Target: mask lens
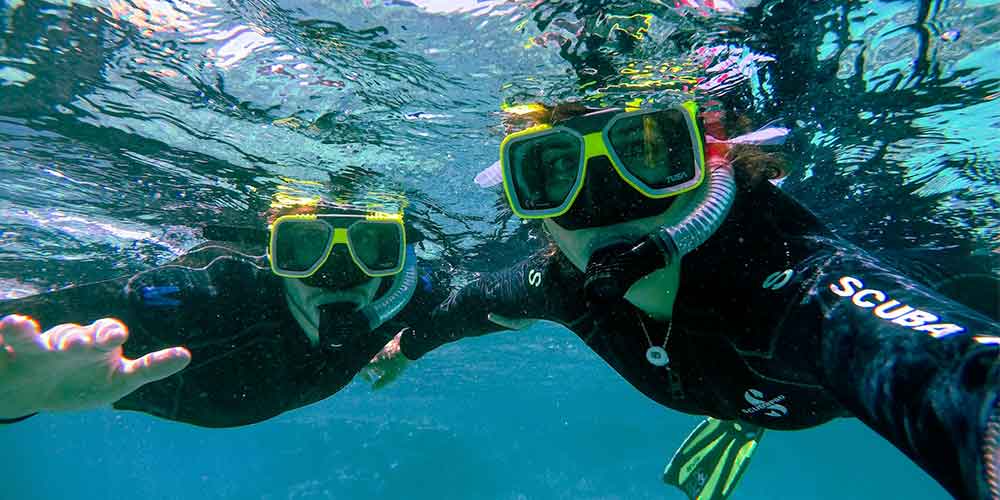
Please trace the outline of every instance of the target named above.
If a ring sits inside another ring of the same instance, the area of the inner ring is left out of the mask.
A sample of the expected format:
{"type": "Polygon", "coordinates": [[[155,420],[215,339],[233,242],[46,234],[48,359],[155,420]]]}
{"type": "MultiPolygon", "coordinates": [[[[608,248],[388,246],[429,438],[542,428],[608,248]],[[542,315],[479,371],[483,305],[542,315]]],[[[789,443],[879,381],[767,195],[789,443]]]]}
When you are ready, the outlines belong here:
{"type": "Polygon", "coordinates": [[[509,180],[523,211],[551,210],[560,207],[570,196],[579,180],[582,150],[580,138],[565,132],[556,132],[541,136],[514,142],[507,147],[506,160],[509,167],[509,180]]]}
{"type": "Polygon", "coordinates": [[[622,118],[616,121],[608,132],[608,139],[621,166],[641,182],[654,189],[663,189],[682,184],[695,178],[697,172],[691,135],[687,121],[681,111],[674,109],[660,111],[622,118]]]}
{"type": "Polygon", "coordinates": [[[325,223],[317,220],[293,220],[280,222],[274,230],[273,259],[278,270],[294,273],[306,273],[319,264],[324,257],[331,241],[333,229],[325,223]]]}
{"type": "Polygon", "coordinates": [[[348,230],[348,241],[355,258],[365,267],[368,272],[377,273],[387,273],[396,271],[401,267],[403,258],[403,236],[402,229],[398,223],[386,222],[363,221],[353,224],[348,230]]]}

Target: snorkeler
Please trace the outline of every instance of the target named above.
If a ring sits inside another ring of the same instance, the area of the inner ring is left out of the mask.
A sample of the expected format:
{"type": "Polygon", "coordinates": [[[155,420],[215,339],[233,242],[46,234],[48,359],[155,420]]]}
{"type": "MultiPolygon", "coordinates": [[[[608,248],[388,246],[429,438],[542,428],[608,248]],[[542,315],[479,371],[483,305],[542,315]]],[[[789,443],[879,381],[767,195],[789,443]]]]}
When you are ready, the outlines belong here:
{"type": "Polygon", "coordinates": [[[519,218],[540,220],[553,245],[505,271],[486,275],[457,291],[434,312],[433,327],[408,330],[386,348],[414,360],[446,342],[506,329],[519,329],[532,319],[554,320],[571,330],[632,385],[658,403],[683,412],[710,417],[685,441],[664,473],[664,480],[683,489],[691,498],[714,499],[729,497],[764,429],[793,430],[817,426],[838,417],[855,416],[896,446],[958,498],[999,498],[1000,382],[1000,329],[994,321],[944,297],[883,264],[864,251],[832,234],[806,209],[767,181],[764,152],[739,154],[726,143],[719,113],[702,113],[691,103],[655,110],[588,109],[579,104],[528,108],[528,128],[509,134],[501,145],[502,184],[510,207],[519,218]]]}
{"type": "MultiPolygon", "coordinates": [[[[10,419],[38,411],[89,408],[111,403],[117,409],[139,411],[200,426],[225,427],[255,423],[326,398],[342,389],[403,328],[419,324],[442,299],[433,285],[448,273],[435,272],[429,263],[418,259],[413,251],[421,233],[405,225],[401,214],[383,214],[320,203],[276,213],[268,231],[215,228],[216,240],[199,245],[175,262],[131,276],[0,303],[0,315],[27,315],[43,325],[59,325],[41,335],[37,324],[22,316],[6,316],[0,326],[0,418],[10,419]],[[159,350],[135,362],[122,358],[122,346],[128,356],[159,350]],[[88,328],[62,323],[98,320],[88,328]]],[[[391,362],[381,364],[377,386],[387,384],[396,373],[391,362]]]]}

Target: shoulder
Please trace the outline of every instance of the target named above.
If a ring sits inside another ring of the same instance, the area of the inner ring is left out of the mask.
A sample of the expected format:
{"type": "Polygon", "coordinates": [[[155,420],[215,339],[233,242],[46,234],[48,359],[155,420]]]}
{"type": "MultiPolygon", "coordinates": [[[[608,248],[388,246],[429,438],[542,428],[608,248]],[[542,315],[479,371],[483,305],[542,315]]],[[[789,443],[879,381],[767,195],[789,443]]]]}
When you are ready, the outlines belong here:
{"type": "Polygon", "coordinates": [[[177,259],[164,265],[138,273],[127,280],[125,290],[127,294],[143,297],[152,294],[158,297],[166,293],[176,294],[184,292],[198,294],[206,293],[213,294],[229,290],[243,290],[247,293],[252,293],[277,282],[277,277],[271,273],[265,254],[252,247],[210,241],[195,247],[177,259]]]}
{"type": "Polygon", "coordinates": [[[228,242],[208,241],[191,249],[170,264],[188,267],[208,267],[221,261],[234,260],[260,267],[267,267],[266,249],[262,245],[228,242]]]}

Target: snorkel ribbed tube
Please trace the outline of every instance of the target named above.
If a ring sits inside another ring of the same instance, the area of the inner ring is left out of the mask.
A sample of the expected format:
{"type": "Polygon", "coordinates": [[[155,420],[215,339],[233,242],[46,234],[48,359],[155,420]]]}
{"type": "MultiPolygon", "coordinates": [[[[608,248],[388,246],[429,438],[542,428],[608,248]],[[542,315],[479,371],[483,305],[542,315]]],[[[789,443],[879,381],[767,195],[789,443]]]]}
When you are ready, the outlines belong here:
{"type": "Polygon", "coordinates": [[[413,246],[409,245],[406,249],[406,260],[403,270],[393,278],[393,282],[391,287],[382,298],[378,299],[362,309],[363,315],[368,319],[370,330],[374,330],[399,313],[411,300],[417,287],[418,276],[417,267],[417,260],[413,246]]]}
{"type": "MultiPolygon", "coordinates": [[[[729,145],[723,142],[706,144],[706,161],[709,178],[707,189],[694,190],[696,198],[688,203],[695,208],[676,225],[666,225],[658,229],[654,234],[663,246],[666,260],[668,264],[676,261],[702,244],[719,228],[726,217],[734,201],[736,188],[734,170],[727,157],[729,145]]],[[[724,139],[722,127],[717,115],[706,114],[705,124],[707,131],[717,138],[724,139]]]]}

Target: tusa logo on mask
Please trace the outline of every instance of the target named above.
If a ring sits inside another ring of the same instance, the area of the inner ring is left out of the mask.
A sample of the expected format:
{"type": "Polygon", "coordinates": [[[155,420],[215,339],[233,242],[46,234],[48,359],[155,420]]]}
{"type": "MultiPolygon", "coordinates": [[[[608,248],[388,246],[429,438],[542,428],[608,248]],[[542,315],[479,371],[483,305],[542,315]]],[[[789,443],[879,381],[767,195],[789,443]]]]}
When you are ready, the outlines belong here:
{"type": "Polygon", "coordinates": [[[840,278],[837,283],[832,284],[828,287],[833,293],[841,297],[850,297],[852,303],[859,307],[867,309],[873,309],[873,314],[880,319],[889,320],[893,323],[917,331],[929,333],[932,337],[939,338],[965,331],[963,327],[949,323],[938,323],[939,317],[931,313],[904,304],[894,299],[890,299],[885,292],[875,289],[864,288],[864,284],[860,279],[848,276],[840,278]]]}

